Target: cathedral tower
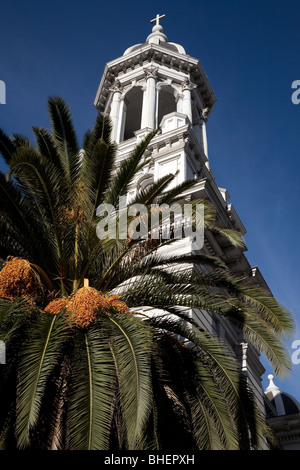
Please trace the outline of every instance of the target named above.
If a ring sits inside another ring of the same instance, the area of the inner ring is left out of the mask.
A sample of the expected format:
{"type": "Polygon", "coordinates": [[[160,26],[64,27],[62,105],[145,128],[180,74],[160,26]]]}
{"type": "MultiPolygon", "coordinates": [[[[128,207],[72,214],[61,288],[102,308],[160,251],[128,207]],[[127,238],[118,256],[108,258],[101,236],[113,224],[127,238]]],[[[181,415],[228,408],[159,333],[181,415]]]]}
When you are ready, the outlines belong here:
{"type": "MultiPolygon", "coordinates": [[[[208,199],[216,210],[218,224],[225,228],[238,230],[243,235],[247,232],[233,206],[229,201],[230,197],[226,189],[218,187],[209,164],[206,124],[216,100],[215,95],[199,60],[189,56],[181,45],[169,41],[163,30],[161,22],[166,15],[158,15],[151,22],[155,24],[145,42],[129,47],[122,56],[107,63],[97,92],[94,104],[99,111],[110,115],[113,126],[113,138],[118,145],[118,162],[127,157],[136,145],[150,130],[161,129],[152,140],[145,155],[149,162],[143,169],[130,189],[129,197],[134,196],[139,189],[145,189],[147,185],[168,174],[177,174],[173,184],[177,185],[191,178],[197,180],[191,192],[182,195],[188,200],[192,198],[208,199]]],[[[236,330],[222,318],[202,310],[192,309],[190,314],[202,327],[225,340],[239,360],[242,368],[254,390],[262,410],[264,409],[264,396],[261,384],[261,379],[264,369],[260,361],[258,351],[244,340],[236,330]]],[[[232,247],[225,238],[207,233],[202,251],[207,254],[219,256],[232,272],[247,276],[260,285],[268,288],[258,268],[252,268],[244,254],[245,249],[232,247]]],[[[186,244],[184,250],[192,252],[191,245],[186,244]]]]}
{"type": "Polygon", "coordinates": [[[203,166],[208,167],[208,156],[206,130],[206,122],[216,99],[205,73],[199,61],[187,55],[181,45],[169,42],[160,23],[164,16],[156,15],[153,28],[145,43],[135,45],[127,49],[121,57],[110,62],[106,66],[95,100],[95,105],[98,110],[110,115],[113,125],[113,138],[119,145],[120,158],[126,156],[132,149],[138,140],[144,137],[151,130],[160,127],[161,132],[153,142],[155,157],[151,175],[154,179],[179,169],[175,185],[191,177],[199,178],[203,166]]]}

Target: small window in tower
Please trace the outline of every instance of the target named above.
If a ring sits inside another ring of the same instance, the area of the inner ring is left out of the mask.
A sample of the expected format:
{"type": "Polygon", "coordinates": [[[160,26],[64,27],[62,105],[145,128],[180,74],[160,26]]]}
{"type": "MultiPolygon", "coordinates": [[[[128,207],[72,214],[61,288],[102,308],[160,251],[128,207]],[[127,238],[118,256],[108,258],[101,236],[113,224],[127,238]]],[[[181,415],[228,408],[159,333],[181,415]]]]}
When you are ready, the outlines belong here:
{"type": "Polygon", "coordinates": [[[177,109],[176,102],[174,94],[174,89],[169,85],[165,85],[167,86],[162,86],[162,87],[159,93],[158,102],[158,125],[160,125],[162,118],[166,115],[175,112],[177,109]]]}
{"type": "Polygon", "coordinates": [[[141,122],[143,99],[143,90],[139,87],[133,87],[126,95],[126,116],[124,134],[124,140],[126,140],[135,137],[134,132],[141,128],[141,122]]]}

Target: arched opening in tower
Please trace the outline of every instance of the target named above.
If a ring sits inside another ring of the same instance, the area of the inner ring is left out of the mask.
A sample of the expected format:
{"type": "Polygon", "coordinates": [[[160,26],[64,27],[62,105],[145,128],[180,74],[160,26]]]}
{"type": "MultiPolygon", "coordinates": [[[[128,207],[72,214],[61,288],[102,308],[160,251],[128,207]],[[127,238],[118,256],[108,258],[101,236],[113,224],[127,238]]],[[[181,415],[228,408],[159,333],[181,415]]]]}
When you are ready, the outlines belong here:
{"type": "Polygon", "coordinates": [[[167,86],[162,86],[159,92],[158,101],[158,114],[157,118],[158,126],[160,125],[162,118],[166,115],[176,111],[177,109],[176,100],[174,94],[174,89],[169,85],[165,85],[167,86]]]}
{"type": "Polygon", "coordinates": [[[134,132],[141,128],[141,120],[143,100],[143,92],[141,87],[135,87],[128,91],[125,98],[126,106],[126,117],[124,133],[124,140],[126,140],[134,137],[134,132]]]}

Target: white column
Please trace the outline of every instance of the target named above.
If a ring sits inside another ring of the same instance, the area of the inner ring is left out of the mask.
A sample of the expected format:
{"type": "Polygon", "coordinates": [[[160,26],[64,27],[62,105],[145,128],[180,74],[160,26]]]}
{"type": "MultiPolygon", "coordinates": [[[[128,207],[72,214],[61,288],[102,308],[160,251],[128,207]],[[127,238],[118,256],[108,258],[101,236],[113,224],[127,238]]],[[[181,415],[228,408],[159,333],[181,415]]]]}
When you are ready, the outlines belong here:
{"type": "Polygon", "coordinates": [[[120,115],[118,125],[117,136],[116,143],[120,143],[124,138],[125,125],[126,119],[127,105],[125,97],[122,97],[120,101],[120,115]]]}
{"type": "Polygon", "coordinates": [[[202,130],[203,146],[204,152],[207,157],[208,157],[208,146],[207,139],[206,124],[204,120],[202,123],[202,130]]]}
{"type": "Polygon", "coordinates": [[[183,94],[179,94],[177,95],[176,104],[176,111],[180,113],[183,113],[183,94]]]}
{"type": "Polygon", "coordinates": [[[143,88],[143,99],[142,110],[141,125],[141,129],[143,129],[147,127],[148,119],[148,104],[147,106],[148,100],[148,93],[147,80],[146,83],[143,88]]]}
{"type": "Polygon", "coordinates": [[[154,75],[152,75],[147,79],[148,97],[148,127],[152,129],[156,128],[155,127],[155,122],[156,102],[156,79],[154,75]]]}
{"type": "Polygon", "coordinates": [[[192,116],[191,97],[191,90],[189,89],[184,89],[183,91],[183,95],[182,110],[183,114],[186,114],[192,124],[192,116]]]}
{"type": "Polygon", "coordinates": [[[145,69],[146,81],[146,89],[144,92],[143,103],[142,116],[141,127],[142,129],[147,127],[153,129],[155,128],[156,99],[156,81],[157,73],[158,69],[153,67],[145,69]]]}
{"type": "Polygon", "coordinates": [[[182,83],[182,91],[183,95],[182,102],[182,114],[186,114],[192,124],[192,101],[191,92],[193,88],[196,88],[196,85],[191,82],[187,79],[182,83]]]}
{"type": "MultiPolygon", "coordinates": [[[[201,118],[202,124],[201,129],[202,127],[202,135],[203,149],[205,154],[208,160],[208,144],[206,128],[207,114],[208,109],[206,108],[202,110],[202,114],[201,118]]],[[[207,162],[206,165],[209,169],[209,162],[207,162]]]]}
{"type": "Polygon", "coordinates": [[[114,141],[118,141],[118,133],[120,114],[120,104],[121,100],[122,88],[119,81],[117,79],[114,85],[110,90],[113,92],[113,96],[111,106],[110,116],[112,121],[112,140],[114,141]]]}

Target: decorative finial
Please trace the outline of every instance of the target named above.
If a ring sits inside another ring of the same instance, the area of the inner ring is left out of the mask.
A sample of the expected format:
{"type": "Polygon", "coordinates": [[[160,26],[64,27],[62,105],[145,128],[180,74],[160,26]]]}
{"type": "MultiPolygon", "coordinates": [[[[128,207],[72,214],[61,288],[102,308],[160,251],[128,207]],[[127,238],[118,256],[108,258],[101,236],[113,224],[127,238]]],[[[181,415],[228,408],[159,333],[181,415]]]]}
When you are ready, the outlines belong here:
{"type": "Polygon", "coordinates": [[[276,393],[280,391],[278,387],[275,385],[274,380],[273,382],[274,376],[271,374],[268,375],[269,384],[266,390],[267,391],[271,391],[271,390],[276,393]]]}
{"type": "Polygon", "coordinates": [[[163,33],[163,28],[161,24],[160,25],[160,20],[164,19],[166,16],[165,14],[161,15],[157,14],[155,18],[151,20],[150,19],[150,23],[155,23],[152,29],[152,33],[147,37],[146,41],[148,44],[151,43],[158,44],[168,42],[167,36],[163,33]]]}
{"type": "Polygon", "coordinates": [[[166,16],[165,14],[161,15],[157,14],[156,16],[157,17],[151,20],[150,19],[150,23],[156,23],[156,26],[161,26],[160,24],[160,20],[165,18],[166,16]]]}

